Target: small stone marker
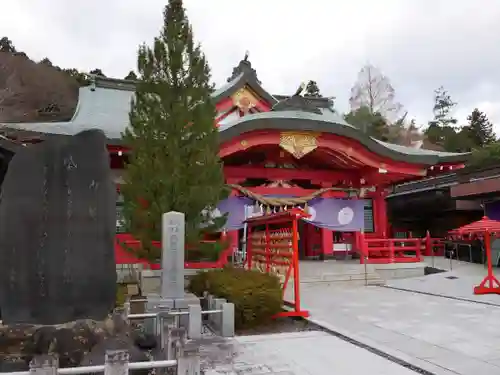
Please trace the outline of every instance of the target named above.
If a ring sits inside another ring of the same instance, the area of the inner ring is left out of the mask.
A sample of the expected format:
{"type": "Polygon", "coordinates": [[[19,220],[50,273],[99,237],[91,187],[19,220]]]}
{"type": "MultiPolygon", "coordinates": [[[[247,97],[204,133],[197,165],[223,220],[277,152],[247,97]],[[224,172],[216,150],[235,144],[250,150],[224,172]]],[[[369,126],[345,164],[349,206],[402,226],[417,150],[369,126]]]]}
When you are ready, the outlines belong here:
{"type": "Polygon", "coordinates": [[[188,339],[200,339],[202,335],[201,336],[202,326],[202,316],[201,311],[202,313],[201,305],[189,305],[188,308],[188,339]]]}
{"type": "Polygon", "coordinates": [[[177,361],[177,375],[201,375],[200,366],[200,362],[199,347],[195,343],[189,342],[178,346],[176,355],[177,361]]]}
{"type": "Polygon", "coordinates": [[[161,289],[161,299],[181,299],[185,297],[184,286],[184,255],[185,233],[185,216],[183,213],[171,211],[173,212],[164,213],[162,217],[162,266],[161,289]]]}
{"type": "Polygon", "coordinates": [[[106,351],[105,358],[105,366],[104,375],[128,375],[129,353],[125,350],[110,350],[106,351]]]}
{"type": "Polygon", "coordinates": [[[222,311],[221,315],[222,315],[221,331],[220,333],[222,337],[234,337],[235,333],[235,316],[234,303],[224,302],[221,307],[222,311]]]}
{"type": "MultiPolygon", "coordinates": [[[[212,320],[213,328],[220,334],[222,326],[222,314],[223,313],[220,312],[212,314],[212,320]]],[[[221,311],[222,311],[222,308],[223,304],[227,302],[225,299],[221,298],[215,298],[214,301],[214,310],[221,311]]]]}
{"type": "Polygon", "coordinates": [[[39,356],[34,356],[29,365],[30,371],[29,369],[30,374],[35,375],[57,375],[58,360],[55,356],[49,355],[37,355],[39,356]]]}

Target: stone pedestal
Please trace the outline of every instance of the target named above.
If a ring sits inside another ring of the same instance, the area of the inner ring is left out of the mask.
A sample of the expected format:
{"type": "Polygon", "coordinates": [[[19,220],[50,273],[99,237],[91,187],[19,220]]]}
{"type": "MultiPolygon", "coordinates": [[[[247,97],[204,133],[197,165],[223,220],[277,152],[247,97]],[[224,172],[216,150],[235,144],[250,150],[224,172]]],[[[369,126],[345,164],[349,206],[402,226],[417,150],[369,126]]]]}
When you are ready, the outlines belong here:
{"type": "MultiPolygon", "coordinates": [[[[171,299],[164,299],[159,295],[152,294],[147,296],[146,313],[157,313],[163,311],[188,311],[188,305],[200,305],[200,301],[198,297],[190,293],[186,293],[183,298],[171,299]]],[[[155,323],[153,319],[148,319],[145,323],[145,330],[149,333],[153,334],[158,332],[157,328],[155,328],[155,323]]],[[[179,325],[182,327],[188,328],[188,315],[181,315],[179,318],[179,325]]],[[[172,323],[175,321],[172,318],[172,323]]]]}

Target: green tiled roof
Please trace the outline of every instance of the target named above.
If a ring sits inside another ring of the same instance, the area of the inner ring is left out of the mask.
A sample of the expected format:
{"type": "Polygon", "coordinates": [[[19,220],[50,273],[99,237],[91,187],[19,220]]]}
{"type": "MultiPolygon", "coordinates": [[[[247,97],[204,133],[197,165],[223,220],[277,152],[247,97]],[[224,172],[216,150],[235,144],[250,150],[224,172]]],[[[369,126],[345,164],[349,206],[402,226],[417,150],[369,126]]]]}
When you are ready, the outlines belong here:
{"type": "Polygon", "coordinates": [[[396,152],[411,155],[431,155],[443,157],[455,156],[460,157],[466,157],[470,155],[470,153],[458,153],[444,152],[424,149],[404,146],[381,141],[374,138],[371,138],[380,144],[396,152]]]}
{"type": "MultiPolygon", "coordinates": [[[[366,147],[372,151],[395,160],[432,165],[442,162],[466,161],[469,154],[461,154],[440,152],[413,148],[383,142],[370,137],[348,123],[337,113],[327,106],[318,107],[313,100],[308,100],[298,96],[287,97],[279,102],[271,95],[267,94],[270,101],[276,105],[271,112],[249,114],[243,117],[228,117],[221,123],[219,128],[222,142],[249,131],[266,129],[283,130],[300,130],[313,131],[336,134],[357,140],[366,147]]],[[[71,121],[65,122],[35,123],[8,123],[0,124],[8,128],[47,134],[64,135],[73,135],[84,130],[96,128],[103,130],[107,137],[115,143],[120,143],[121,135],[129,123],[129,114],[130,104],[134,94],[134,82],[116,81],[105,79],[102,85],[97,84],[96,87],[84,87],[80,89],[78,106],[71,121]]],[[[228,95],[247,84],[253,84],[254,89],[262,89],[255,76],[249,72],[238,73],[225,85],[213,93],[214,101],[228,95]]]]}
{"type": "Polygon", "coordinates": [[[408,147],[382,142],[367,135],[353,126],[345,122],[343,118],[329,109],[322,109],[321,114],[291,109],[287,110],[250,114],[226,123],[220,129],[222,142],[227,141],[239,135],[255,130],[262,130],[266,129],[279,130],[311,131],[335,134],[356,140],[370,150],[382,156],[388,157],[392,160],[429,165],[433,165],[443,162],[465,162],[468,158],[470,153],[449,153],[408,147]]]}

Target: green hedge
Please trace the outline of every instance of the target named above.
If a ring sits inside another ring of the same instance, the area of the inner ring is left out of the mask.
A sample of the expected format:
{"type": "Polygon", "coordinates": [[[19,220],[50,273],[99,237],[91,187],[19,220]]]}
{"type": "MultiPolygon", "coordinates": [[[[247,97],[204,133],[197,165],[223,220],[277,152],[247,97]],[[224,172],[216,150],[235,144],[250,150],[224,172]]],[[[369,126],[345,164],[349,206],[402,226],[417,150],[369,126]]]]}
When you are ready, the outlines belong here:
{"type": "Polygon", "coordinates": [[[127,294],[127,285],[125,284],[117,284],[116,293],[115,307],[123,307],[124,303],[126,302],[127,294]]]}
{"type": "Polygon", "coordinates": [[[200,296],[206,291],[219,298],[223,298],[235,304],[235,329],[245,329],[267,324],[271,322],[273,316],[282,310],[283,302],[281,285],[279,280],[275,275],[267,274],[256,271],[251,271],[239,268],[228,267],[223,269],[211,270],[197,273],[190,278],[189,290],[193,293],[200,296]]]}

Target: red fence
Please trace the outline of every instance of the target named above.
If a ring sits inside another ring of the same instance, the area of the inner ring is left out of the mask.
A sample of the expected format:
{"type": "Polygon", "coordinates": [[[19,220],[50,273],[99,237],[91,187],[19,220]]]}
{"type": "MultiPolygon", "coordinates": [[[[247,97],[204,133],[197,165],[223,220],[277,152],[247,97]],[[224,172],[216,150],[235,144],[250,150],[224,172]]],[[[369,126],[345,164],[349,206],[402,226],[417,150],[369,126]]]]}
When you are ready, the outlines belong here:
{"type": "MultiPolygon", "coordinates": [[[[116,264],[142,264],[144,269],[148,269],[157,270],[161,269],[161,264],[157,263],[153,263],[140,259],[133,254],[133,249],[137,249],[140,245],[139,241],[129,234],[125,233],[116,234],[114,247],[115,253],[115,260],[116,264]]],[[[222,268],[227,262],[228,257],[231,255],[232,248],[229,246],[227,249],[221,252],[218,260],[213,262],[185,262],[185,268],[188,269],[222,268]]],[[[153,242],[154,246],[160,247],[160,242],[153,242]]]]}
{"type": "Polygon", "coordinates": [[[432,238],[429,233],[428,231],[426,237],[422,240],[425,240],[425,248],[424,246],[425,251],[423,253],[424,256],[444,256],[445,252],[445,245],[443,241],[443,238],[432,238]]]}
{"type": "MultiPolygon", "coordinates": [[[[445,247],[442,238],[433,238],[428,234],[423,238],[366,238],[363,233],[356,232],[353,245],[357,250],[360,255],[360,260],[363,264],[366,258],[368,263],[402,263],[421,262],[423,256],[444,256],[445,247]]],[[[135,249],[141,244],[129,234],[123,233],[115,236],[115,256],[116,264],[142,264],[145,269],[161,269],[161,265],[157,263],[153,263],[138,259],[129,249],[135,249]]],[[[222,251],[217,261],[209,262],[185,262],[185,268],[190,269],[217,268],[221,268],[226,264],[233,250],[230,245],[226,250],[222,251]]],[[[159,247],[160,242],[153,244],[159,247]]]]}
{"type": "Polygon", "coordinates": [[[423,256],[432,256],[430,255],[440,256],[444,255],[444,244],[440,238],[431,238],[429,233],[423,238],[366,238],[363,233],[359,233],[357,237],[357,245],[361,263],[365,262],[382,264],[389,263],[406,263],[421,262],[423,256]]]}

